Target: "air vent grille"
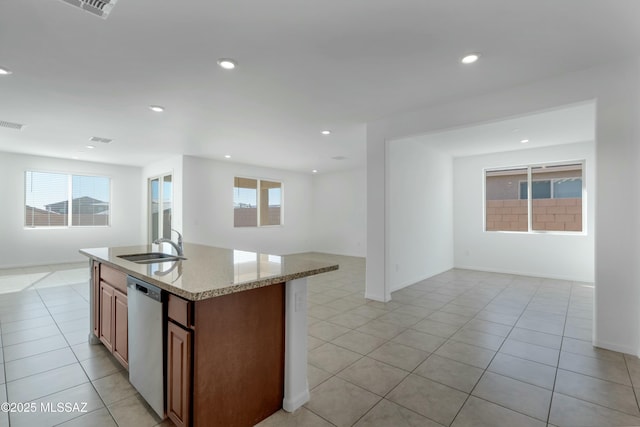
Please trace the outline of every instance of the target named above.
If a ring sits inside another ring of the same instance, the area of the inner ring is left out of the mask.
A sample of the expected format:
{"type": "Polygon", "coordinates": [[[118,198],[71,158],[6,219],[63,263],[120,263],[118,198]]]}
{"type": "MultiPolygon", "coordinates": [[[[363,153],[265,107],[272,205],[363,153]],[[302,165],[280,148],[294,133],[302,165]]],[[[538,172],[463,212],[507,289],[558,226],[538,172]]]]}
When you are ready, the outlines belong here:
{"type": "Polygon", "coordinates": [[[90,141],[94,142],[98,142],[108,144],[112,142],[113,141],[112,139],[99,137],[94,136],[90,138],[90,141]]]}
{"type": "Polygon", "coordinates": [[[22,124],[5,121],[0,120],[0,127],[8,128],[18,130],[22,130],[22,128],[26,125],[22,124]]]}
{"type": "Polygon", "coordinates": [[[61,0],[66,3],[82,9],[88,12],[106,19],[109,14],[118,0],[61,0]]]}

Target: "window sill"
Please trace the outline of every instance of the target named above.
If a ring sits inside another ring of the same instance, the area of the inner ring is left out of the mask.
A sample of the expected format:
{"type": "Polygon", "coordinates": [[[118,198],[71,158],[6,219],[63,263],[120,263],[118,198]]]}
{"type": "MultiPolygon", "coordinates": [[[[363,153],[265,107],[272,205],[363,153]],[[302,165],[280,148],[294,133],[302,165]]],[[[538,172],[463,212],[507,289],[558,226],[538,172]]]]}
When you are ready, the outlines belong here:
{"type": "Polygon", "coordinates": [[[588,233],[585,231],[563,231],[543,230],[521,231],[510,231],[488,230],[483,230],[484,233],[508,234],[539,235],[555,235],[578,236],[588,236],[588,233]]]}

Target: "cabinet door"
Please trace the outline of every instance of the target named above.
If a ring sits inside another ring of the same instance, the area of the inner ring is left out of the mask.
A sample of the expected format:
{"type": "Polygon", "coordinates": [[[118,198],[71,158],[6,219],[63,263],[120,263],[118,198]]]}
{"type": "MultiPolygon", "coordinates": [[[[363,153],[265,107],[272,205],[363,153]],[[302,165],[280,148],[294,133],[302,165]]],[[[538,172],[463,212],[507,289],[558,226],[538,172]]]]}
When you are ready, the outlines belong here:
{"type": "Polygon", "coordinates": [[[92,263],[93,267],[92,274],[92,283],[91,283],[93,295],[93,299],[92,303],[93,307],[93,334],[99,338],[100,314],[100,275],[99,270],[100,264],[94,260],[92,263]]]}
{"type": "Polygon", "coordinates": [[[167,331],[168,335],[167,344],[167,414],[177,427],[188,426],[190,422],[191,390],[191,354],[192,336],[193,332],[182,328],[169,320],[167,331]]]}
{"type": "Polygon", "coordinates": [[[113,306],[113,336],[112,343],[114,356],[116,357],[125,368],[128,368],[128,313],[127,296],[116,289],[114,289],[113,306]]]}
{"type": "Polygon", "coordinates": [[[114,288],[102,281],[100,284],[100,323],[99,338],[108,350],[112,353],[113,323],[113,312],[114,288]]]}

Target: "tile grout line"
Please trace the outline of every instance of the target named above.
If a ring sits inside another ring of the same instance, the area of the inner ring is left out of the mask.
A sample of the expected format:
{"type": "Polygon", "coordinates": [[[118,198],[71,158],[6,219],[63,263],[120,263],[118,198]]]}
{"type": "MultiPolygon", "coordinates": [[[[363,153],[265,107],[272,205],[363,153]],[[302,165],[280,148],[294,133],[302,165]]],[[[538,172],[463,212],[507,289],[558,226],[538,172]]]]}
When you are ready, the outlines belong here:
{"type": "Polygon", "coordinates": [[[549,407],[547,418],[547,424],[550,424],[550,419],[553,402],[554,395],[556,392],[556,386],[559,368],[560,359],[562,355],[562,349],[564,344],[565,330],[567,326],[569,308],[571,304],[571,299],[573,292],[574,281],[572,281],[569,295],[569,299],[566,310],[565,315],[565,321],[563,327],[562,338],[558,355],[558,364],[556,368],[556,374],[555,372],[553,387],[549,407]]]}
{"type": "MultiPolygon", "coordinates": [[[[542,294],[540,290],[542,284],[536,286],[535,291],[532,296],[529,297],[529,300],[527,304],[518,317],[518,319],[515,323],[517,324],[518,320],[523,316],[527,309],[530,305],[535,299],[537,294],[538,299],[539,298],[544,298],[544,291],[542,294]]],[[[570,288],[570,294],[568,300],[567,308],[565,310],[564,321],[565,325],[568,320],[568,307],[570,306],[571,298],[571,293],[573,288],[570,288]]],[[[511,325],[503,325],[509,327],[510,327],[510,329],[509,333],[506,337],[502,337],[504,342],[505,341],[510,337],[513,331],[516,326],[515,327],[515,324],[511,325]]],[[[514,284],[512,283],[509,286],[502,288],[501,292],[495,295],[492,299],[492,300],[499,296],[500,293],[505,292],[503,291],[514,284]]],[[[558,336],[554,334],[548,334],[544,332],[540,331],[536,331],[535,329],[523,328],[525,329],[544,334],[558,336]]],[[[521,342],[525,344],[535,345],[539,345],[540,344],[533,343],[529,343],[525,341],[521,341],[514,338],[515,341],[521,342]]],[[[412,328],[413,324],[408,326],[402,326],[404,329],[404,331],[409,330],[413,330],[412,328]]],[[[449,338],[445,339],[445,343],[449,340],[455,341],[457,342],[458,341],[452,338],[451,337],[456,334],[454,332],[449,338]]],[[[560,356],[560,350],[552,347],[548,347],[543,345],[541,345],[541,347],[548,348],[552,350],[558,350],[560,356]]],[[[374,348],[372,351],[366,354],[361,356],[358,360],[362,359],[362,357],[368,357],[368,354],[375,350],[374,348]]],[[[437,351],[437,347],[434,351],[430,352],[430,353],[427,357],[427,359],[433,354],[437,351]]],[[[456,333],[463,329],[466,324],[465,322],[465,325],[460,326],[457,331],[456,333]]],[[[515,356],[511,356],[518,359],[530,361],[527,359],[522,359],[521,357],[515,356]]],[[[455,303],[455,299],[451,300],[447,303],[445,305],[453,303],[455,303]]],[[[556,369],[556,375],[557,373],[558,368],[559,369],[557,365],[555,366],[552,365],[550,366],[556,369]]],[[[388,339],[387,338],[386,343],[390,342],[392,342],[395,337],[394,338],[388,339]]],[[[401,308],[399,307],[394,310],[389,311],[386,313],[391,313],[401,308]]],[[[487,333],[491,335],[494,335],[489,332],[479,331],[477,332],[482,333],[487,333]]],[[[530,384],[526,382],[518,379],[513,379],[527,384],[530,384]]],[[[417,323],[428,317],[428,314],[426,317],[422,317],[417,323]]],[[[464,295],[464,293],[462,294],[457,294],[456,298],[464,295]]],[[[483,307],[486,308],[486,306],[490,304],[490,302],[489,302],[483,307]]],[[[475,345],[477,347],[484,348],[486,348],[481,346],[475,345]]],[[[513,409],[504,407],[507,409],[513,411],[513,409]]],[[[496,350],[496,354],[498,353],[500,349],[496,350]]],[[[485,373],[488,369],[488,366],[484,371],[485,373]]],[[[564,335],[561,335],[560,338],[564,338],[564,335]]],[[[369,322],[373,321],[371,320],[376,320],[377,318],[375,319],[371,319],[369,322]]],[[[332,374],[332,376],[337,376],[337,374],[332,374]]],[[[467,292],[473,289],[473,288],[467,290],[467,292]]],[[[474,344],[467,344],[470,345],[474,346],[474,344]]],[[[356,384],[353,384],[359,387],[361,387],[356,384]]],[[[411,303],[406,303],[403,305],[409,304],[411,303]]],[[[526,414],[522,415],[528,416],[530,416],[526,414]]],[[[410,345],[408,346],[414,348],[415,348],[410,345]]],[[[506,377],[510,377],[507,374],[506,377]]],[[[437,383],[439,382],[437,381],[433,381],[437,383]]],[[[440,309],[436,310],[434,311],[440,311],[438,310],[440,309]]],[[[395,334],[397,335],[395,336],[399,335],[401,334],[395,334]]],[[[385,343],[384,343],[380,345],[384,345],[385,343]]],[[[348,350],[352,351],[353,350],[347,349],[348,350]]],[[[357,362],[357,361],[352,363],[352,364],[357,362]]],[[[354,329],[349,329],[352,330],[356,330],[354,329]]],[[[533,362],[536,363],[540,363],[538,362],[533,362]]],[[[472,321],[470,320],[466,322],[472,321]]],[[[339,325],[337,326],[341,326],[343,325],[339,325]]],[[[345,334],[347,333],[349,332],[345,332],[345,334]]],[[[439,338],[443,338],[445,337],[441,337],[439,338]]],[[[339,344],[335,344],[333,345],[337,345],[339,344]]],[[[465,362],[461,362],[459,363],[463,363],[465,362]]],[[[468,366],[472,366],[474,365],[470,365],[468,366]]],[[[501,406],[503,405],[499,405],[497,406],[501,406]]],[[[320,382],[318,385],[321,384],[320,382]]],[[[334,338],[335,339],[339,337],[334,338]]],[[[456,314],[458,313],[453,313],[456,314]]],[[[363,333],[365,332],[360,332],[363,333]]],[[[416,349],[419,350],[421,349],[416,349]]],[[[490,350],[492,349],[487,349],[490,350]]],[[[494,356],[495,358],[495,353],[494,356]]],[[[386,362],[381,362],[384,363],[386,362]]],[[[542,364],[545,365],[547,364],[542,364]]],[[[342,368],[345,369],[347,368],[342,368]]],[[[377,393],[372,393],[375,394],[377,393]]],[[[519,411],[514,411],[517,412],[519,411]]],[[[531,417],[534,418],[536,417],[531,417]]],[[[512,281],[513,282],[513,278],[512,281]]]]}
{"type": "MultiPolygon", "coordinates": [[[[387,340],[383,343],[373,349],[368,353],[364,355],[360,353],[333,343],[332,341],[336,339],[353,331],[379,338],[379,337],[359,331],[357,329],[352,329],[345,326],[336,324],[329,321],[328,319],[339,315],[345,312],[338,314],[327,319],[321,319],[321,321],[324,321],[334,325],[340,326],[349,329],[349,331],[339,335],[331,340],[324,343],[328,343],[352,352],[357,354],[360,356],[359,358],[335,373],[329,372],[322,368],[317,366],[310,362],[309,363],[315,367],[331,374],[332,375],[314,386],[316,388],[333,378],[337,378],[361,389],[378,397],[380,397],[371,408],[366,411],[357,419],[350,425],[354,425],[374,408],[378,405],[380,401],[384,400],[384,397],[365,388],[348,380],[338,376],[339,373],[342,372],[357,363],[369,354],[392,340],[395,336],[392,338],[387,340]]],[[[305,406],[305,408],[321,418],[329,422],[330,424],[335,425],[320,415],[305,406]]],[[[377,317],[368,320],[365,324],[361,325],[362,326],[366,325],[373,321],[377,320],[377,317]]],[[[383,316],[392,312],[394,310],[388,310],[386,314],[381,314],[379,317],[383,316]]],[[[345,297],[338,297],[335,301],[345,297]]],[[[385,363],[375,359],[371,358],[381,363],[385,363]]],[[[366,303],[361,305],[361,306],[366,305],[366,303]]],[[[352,310],[351,308],[346,311],[352,310]]]]}
{"type": "Polygon", "coordinates": [[[32,283],[27,287],[19,292],[33,290],[37,292],[37,288],[33,287],[36,285],[41,282],[47,278],[51,276],[56,272],[54,271],[50,271],[44,276],[38,279],[32,283]]]}
{"type": "MultiPolygon", "coordinates": [[[[4,356],[4,342],[2,339],[2,326],[3,322],[0,321],[0,339],[1,343],[2,359],[2,366],[4,377],[4,383],[1,385],[4,389],[4,393],[6,400],[0,403],[4,403],[9,401],[8,394],[7,382],[6,367],[6,362],[4,356]]],[[[10,427],[11,425],[10,417],[8,412],[2,412],[6,415],[6,419],[9,426],[10,427]]]]}
{"type": "MultiPolygon", "coordinates": [[[[538,292],[541,284],[536,286],[536,290],[530,298],[516,321],[514,323],[510,330],[508,335],[504,339],[498,350],[496,350],[493,356],[471,390],[468,394],[466,399],[457,412],[452,421],[449,425],[452,425],[472,395],[473,392],[488,370],[489,367],[513,331],[516,326],[515,326],[524,314],[531,303],[535,296],[538,292]]],[[[529,417],[533,419],[536,419],[513,409],[502,406],[493,402],[489,402],[491,403],[505,408],[512,411],[529,417]]],[[[502,292],[513,285],[514,277],[506,288],[504,288],[502,292]]],[[[473,397],[480,398],[475,396],[473,397]]]]}
{"type": "MultiPolygon", "coordinates": [[[[459,331],[467,324],[476,317],[474,316],[466,322],[460,326],[458,328],[449,338],[445,338],[444,342],[437,347],[433,352],[430,352],[428,356],[421,362],[411,371],[409,371],[409,375],[408,375],[404,378],[395,386],[385,394],[382,399],[386,399],[386,395],[387,396],[394,390],[410,375],[413,374],[426,379],[453,389],[454,390],[459,391],[461,391],[451,386],[429,378],[423,377],[422,375],[415,373],[415,370],[430,357],[441,347],[451,340],[451,336],[452,336],[459,331]]],[[[442,309],[441,308],[449,304],[457,298],[463,295],[469,291],[472,290],[477,287],[477,284],[473,286],[473,287],[466,290],[448,302],[439,309],[435,310],[434,313],[438,312],[442,309]]],[[[509,286],[506,286],[492,298],[488,301],[478,313],[483,310],[496,298],[506,289],[511,285],[507,285],[509,286]]],[[[460,392],[467,394],[467,397],[454,417],[451,423],[453,423],[458,414],[471,395],[471,392],[467,393],[463,391],[460,392]]],[[[391,402],[403,408],[413,412],[416,413],[412,409],[408,408],[400,403],[389,400],[391,402]]],[[[379,402],[379,400],[375,405],[363,414],[361,418],[363,417],[373,409],[379,402]]],[[[435,422],[439,422],[431,418],[421,414],[418,414],[426,418],[435,422]]],[[[417,322],[416,323],[416,324],[429,317],[432,313],[429,314],[417,322]]],[[[458,325],[454,325],[443,322],[439,322],[436,320],[431,320],[438,323],[443,323],[449,325],[456,326],[458,325]]],[[[464,364],[468,366],[476,367],[477,369],[477,366],[467,364],[463,362],[457,362],[464,364]]],[[[443,286],[450,283],[451,281],[443,283],[443,286]]],[[[405,328],[405,331],[412,328],[409,326],[405,328]]],[[[445,357],[443,356],[439,356],[445,358],[449,360],[454,360],[445,357]]],[[[386,341],[390,343],[393,338],[392,338],[389,340],[386,341]]],[[[481,376],[476,382],[476,385],[480,380],[481,376]]],[[[483,347],[475,346],[474,344],[474,347],[484,348],[483,347]]],[[[483,372],[483,375],[485,371],[486,373],[486,368],[483,372]]],[[[453,340],[453,341],[458,342],[460,341],[453,340]]],[[[494,355],[497,354],[497,350],[494,355]]],[[[440,338],[444,338],[445,337],[438,337],[440,338]]],[[[379,362],[384,363],[386,362],[383,362],[379,361],[379,362]]],[[[466,344],[469,345],[473,345],[471,344],[466,344]]],[[[345,367],[343,370],[346,369],[345,367]]],[[[396,335],[397,336],[401,334],[396,335]]],[[[457,313],[452,313],[455,314],[457,313]]],[[[513,325],[512,328],[513,330],[513,325]]],[[[505,339],[506,341],[506,336],[505,339]]],[[[467,343],[462,343],[465,344],[467,343]]],[[[373,359],[376,360],[378,359],[373,359]]],[[[349,380],[344,380],[347,381],[349,380]]],[[[358,384],[353,384],[356,385],[358,384]]],[[[372,393],[375,394],[377,393],[372,393]]]]}
{"type": "MultiPolygon", "coordinates": [[[[45,302],[43,297],[40,293],[38,289],[34,289],[40,298],[47,311],[53,320],[60,333],[67,344],[68,348],[74,356],[78,364],[87,378],[88,382],[91,386],[103,405],[108,411],[115,424],[118,425],[115,419],[109,410],[102,397],[95,387],[89,375],[84,367],[73,350],[71,345],[66,337],[60,328],[57,321],[49,309],[45,302]]],[[[81,416],[86,415],[81,413],[78,417],[74,417],[66,421],[68,421],[79,418],[81,416]]],[[[71,387],[64,390],[67,390],[74,387],[71,387]]],[[[90,281],[87,285],[90,286],[90,281]]],[[[61,391],[57,391],[57,393],[61,391]]]]}
{"type": "MultiPolygon", "coordinates": [[[[327,422],[333,426],[335,426],[335,424],[334,424],[319,414],[318,414],[306,406],[306,404],[310,402],[311,398],[311,389],[309,389],[309,401],[306,402],[302,407],[309,411],[320,418],[327,422]]],[[[321,382],[314,387],[315,388],[316,388],[327,381],[336,376],[337,375],[330,372],[332,375],[321,382]]],[[[312,364],[315,367],[324,371],[324,369],[318,367],[312,364]]],[[[308,356],[307,358],[307,364],[311,363],[308,360],[308,356]]],[[[308,327],[307,325],[307,335],[308,333],[309,325],[308,327]]],[[[328,343],[330,341],[328,341],[324,343],[328,343]]],[[[308,314],[308,309],[307,311],[307,316],[308,314]]],[[[307,350],[308,354],[309,350],[307,350]]]]}
{"type": "Polygon", "coordinates": [[[629,367],[629,362],[628,364],[627,359],[623,354],[623,359],[625,363],[625,366],[627,370],[631,384],[632,384],[631,387],[633,391],[635,400],[636,401],[636,405],[640,411],[640,403],[638,403],[638,395],[636,391],[636,387],[634,387],[633,383],[633,379],[631,375],[629,367]]]}
{"type": "MultiPolygon", "coordinates": [[[[438,350],[439,349],[450,341],[452,336],[459,332],[466,325],[472,320],[476,318],[477,314],[472,317],[466,322],[460,326],[458,328],[455,332],[445,339],[445,341],[436,348],[430,355],[415,368],[410,372],[410,374],[414,374],[426,379],[453,389],[456,390],[461,391],[449,385],[445,384],[444,384],[435,380],[421,376],[420,374],[415,373],[415,370],[423,363],[431,357],[431,355],[434,355],[438,350]]],[[[455,420],[455,419],[461,410],[464,406],[471,395],[470,393],[462,392],[468,395],[467,396],[465,400],[453,418],[450,424],[451,425],[455,420]]],[[[472,288],[467,290],[461,294],[458,295],[450,301],[446,303],[440,308],[434,311],[434,313],[439,312],[442,308],[449,304],[457,298],[462,295],[463,295],[470,290],[476,287],[478,285],[476,285],[472,288]]],[[[506,289],[506,287],[501,291],[488,301],[478,313],[482,311],[496,298],[497,298],[500,293],[506,289]]],[[[399,384],[387,393],[387,395],[389,394],[401,384],[399,382],[399,384]]],[[[406,409],[410,409],[396,402],[392,402],[406,409]]],[[[445,282],[442,287],[446,286],[448,284],[452,282],[450,280],[449,282],[445,282]]],[[[458,363],[462,363],[468,366],[472,366],[477,368],[476,366],[465,364],[467,363],[462,362],[458,362],[458,363]]],[[[442,357],[447,359],[450,360],[454,360],[452,359],[447,358],[444,356],[440,356],[436,354],[436,356],[442,357]]],[[[443,323],[447,324],[448,323],[443,322],[439,322],[436,320],[431,320],[438,323],[443,323]]],[[[431,314],[424,318],[428,319],[431,314]]],[[[476,385],[479,380],[480,380],[481,376],[476,382],[476,385]]],[[[431,419],[433,418],[425,417],[427,418],[433,420],[431,419]]],[[[453,340],[453,341],[458,342],[458,341],[453,340]]],[[[438,421],[434,420],[433,421],[437,422],[438,421]]],[[[458,325],[454,325],[452,326],[456,326],[458,325]]],[[[385,397],[386,399],[386,394],[385,397]]]]}

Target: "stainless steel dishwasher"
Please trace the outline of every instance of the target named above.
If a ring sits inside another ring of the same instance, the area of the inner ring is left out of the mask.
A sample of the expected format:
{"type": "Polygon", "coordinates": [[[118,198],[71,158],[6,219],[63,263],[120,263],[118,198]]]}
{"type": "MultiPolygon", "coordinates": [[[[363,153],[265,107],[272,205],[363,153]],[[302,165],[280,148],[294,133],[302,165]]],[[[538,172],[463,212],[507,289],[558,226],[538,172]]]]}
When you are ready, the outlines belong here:
{"type": "Polygon", "coordinates": [[[165,393],[164,368],[164,330],[166,322],[163,303],[166,297],[161,289],[129,275],[127,279],[128,317],[128,347],[129,381],[157,414],[164,419],[165,393]]]}

